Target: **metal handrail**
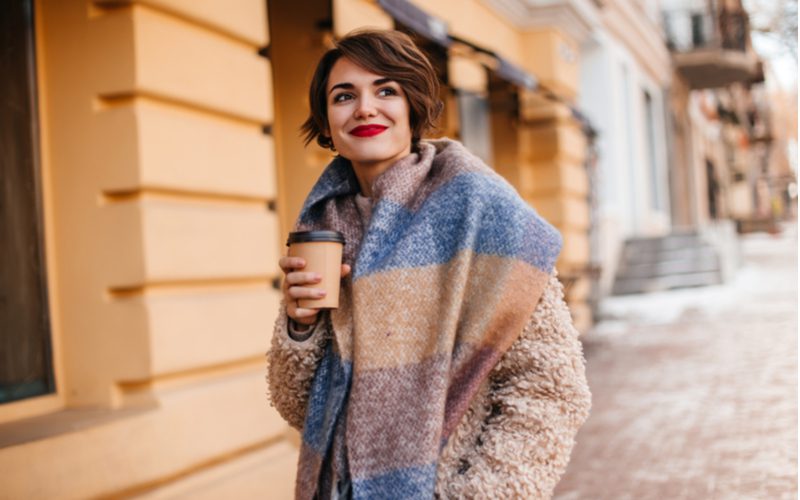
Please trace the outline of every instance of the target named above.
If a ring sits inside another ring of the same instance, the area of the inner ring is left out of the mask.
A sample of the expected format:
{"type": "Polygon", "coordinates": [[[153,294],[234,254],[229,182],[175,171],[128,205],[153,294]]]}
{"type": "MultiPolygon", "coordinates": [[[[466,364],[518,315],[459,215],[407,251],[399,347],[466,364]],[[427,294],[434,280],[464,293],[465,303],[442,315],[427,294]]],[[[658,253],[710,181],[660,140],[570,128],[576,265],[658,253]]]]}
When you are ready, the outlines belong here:
{"type": "Polygon", "coordinates": [[[667,46],[674,52],[689,52],[701,49],[717,49],[746,51],[749,44],[749,17],[746,12],[723,9],[715,12],[710,5],[708,9],[688,9],[667,11],[663,14],[667,46]]]}

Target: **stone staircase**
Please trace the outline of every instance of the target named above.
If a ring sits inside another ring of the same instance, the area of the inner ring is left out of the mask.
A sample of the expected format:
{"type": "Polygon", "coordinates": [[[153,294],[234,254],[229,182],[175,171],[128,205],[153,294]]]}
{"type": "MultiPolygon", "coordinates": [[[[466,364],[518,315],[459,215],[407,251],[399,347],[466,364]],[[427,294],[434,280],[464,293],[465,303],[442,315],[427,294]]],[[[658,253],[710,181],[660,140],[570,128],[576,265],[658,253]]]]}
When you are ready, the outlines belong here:
{"type": "Polygon", "coordinates": [[[661,237],[627,239],[622,250],[620,263],[613,286],[612,293],[618,295],[652,292],[672,289],[713,285],[722,283],[724,274],[719,253],[716,248],[697,232],[678,232],[661,237]]]}

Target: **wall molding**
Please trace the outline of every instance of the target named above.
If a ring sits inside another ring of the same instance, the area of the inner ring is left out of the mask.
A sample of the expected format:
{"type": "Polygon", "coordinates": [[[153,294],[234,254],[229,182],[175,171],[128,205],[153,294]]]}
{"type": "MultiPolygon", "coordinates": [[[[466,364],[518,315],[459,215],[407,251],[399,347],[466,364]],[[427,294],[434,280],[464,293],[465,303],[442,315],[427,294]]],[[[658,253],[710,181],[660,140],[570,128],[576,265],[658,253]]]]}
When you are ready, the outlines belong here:
{"type": "Polygon", "coordinates": [[[580,44],[589,38],[600,24],[600,17],[597,5],[589,0],[480,0],[486,5],[505,17],[507,21],[521,29],[532,30],[543,28],[556,28],[563,31],[580,44]]]}

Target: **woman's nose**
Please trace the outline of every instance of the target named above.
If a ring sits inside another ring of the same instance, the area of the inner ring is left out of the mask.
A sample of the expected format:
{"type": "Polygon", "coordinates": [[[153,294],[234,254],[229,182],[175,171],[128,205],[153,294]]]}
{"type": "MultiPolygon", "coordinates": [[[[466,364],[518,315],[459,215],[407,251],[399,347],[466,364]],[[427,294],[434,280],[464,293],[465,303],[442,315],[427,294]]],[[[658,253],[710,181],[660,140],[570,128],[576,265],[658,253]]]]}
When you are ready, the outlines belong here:
{"type": "Polygon", "coordinates": [[[354,114],[356,118],[362,118],[374,116],[377,114],[376,106],[370,96],[365,96],[360,98],[354,114]]]}

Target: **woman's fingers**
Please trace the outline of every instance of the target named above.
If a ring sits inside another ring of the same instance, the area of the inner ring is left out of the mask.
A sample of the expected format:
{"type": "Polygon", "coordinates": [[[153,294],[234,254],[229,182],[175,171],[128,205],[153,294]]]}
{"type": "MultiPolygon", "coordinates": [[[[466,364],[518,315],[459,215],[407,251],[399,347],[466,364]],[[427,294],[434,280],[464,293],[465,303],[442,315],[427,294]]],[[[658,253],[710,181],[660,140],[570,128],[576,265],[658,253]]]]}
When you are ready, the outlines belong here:
{"type": "Polygon", "coordinates": [[[291,272],[286,275],[286,282],[290,285],[301,285],[317,283],[321,281],[321,277],[318,273],[310,272],[291,272]]]}
{"type": "MultiPolygon", "coordinates": [[[[304,279],[309,283],[318,281],[322,278],[316,273],[292,273],[296,269],[300,269],[304,268],[306,264],[305,260],[299,257],[282,256],[279,260],[279,266],[287,276],[287,281],[290,274],[299,274],[293,278],[293,279],[298,281],[290,281],[290,284],[301,284],[304,279]],[[313,274],[317,278],[312,278],[313,274]]],[[[347,264],[342,264],[341,269],[341,277],[343,278],[349,275],[351,271],[351,266],[347,264]]]]}
{"type": "MultiPolygon", "coordinates": [[[[303,318],[310,320],[314,320],[319,311],[318,309],[304,308],[296,307],[295,305],[293,319],[303,318]]],[[[309,323],[313,323],[313,321],[303,322],[307,324],[309,323]]],[[[289,313],[290,317],[293,315],[289,313]]]]}
{"type": "MultiPolygon", "coordinates": [[[[299,257],[282,256],[279,260],[279,265],[285,275],[282,286],[287,308],[287,314],[294,320],[304,324],[313,324],[316,320],[319,309],[299,307],[298,300],[303,299],[320,299],[326,297],[327,291],[309,286],[321,282],[322,277],[319,273],[307,271],[296,271],[306,266],[305,260],[299,257]]],[[[347,277],[351,272],[351,265],[341,264],[341,278],[347,277]]]]}
{"type": "Polygon", "coordinates": [[[287,315],[294,320],[300,323],[308,325],[316,322],[316,317],[319,311],[318,309],[304,308],[298,307],[296,301],[291,301],[287,303],[287,315]]]}
{"type": "Polygon", "coordinates": [[[302,299],[319,299],[325,297],[326,293],[326,290],[305,287],[297,286],[291,286],[288,290],[288,294],[289,298],[293,300],[302,299]]]}
{"type": "Polygon", "coordinates": [[[300,257],[282,256],[279,260],[279,265],[284,273],[288,273],[295,269],[301,269],[305,267],[306,263],[304,259],[300,257]]]}
{"type": "Polygon", "coordinates": [[[298,307],[298,299],[316,299],[323,298],[326,294],[325,290],[311,288],[303,286],[320,282],[322,277],[316,272],[300,272],[295,270],[304,268],[306,264],[305,260],[299,257],[283,256],[279,259],[279,265],[285,275],[282,286],[286,303],[287,313],[290,318],[302,324],[313,324],[316,320],[319,309],[298,307]]]}

